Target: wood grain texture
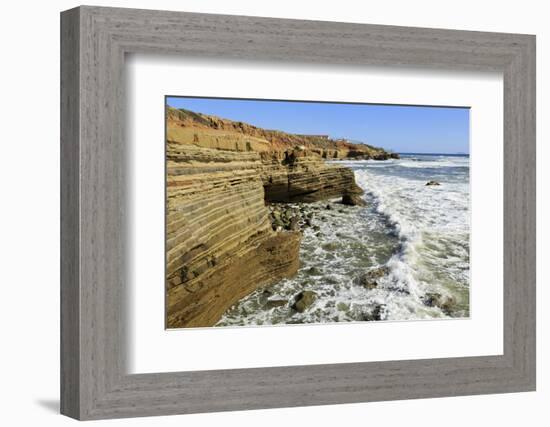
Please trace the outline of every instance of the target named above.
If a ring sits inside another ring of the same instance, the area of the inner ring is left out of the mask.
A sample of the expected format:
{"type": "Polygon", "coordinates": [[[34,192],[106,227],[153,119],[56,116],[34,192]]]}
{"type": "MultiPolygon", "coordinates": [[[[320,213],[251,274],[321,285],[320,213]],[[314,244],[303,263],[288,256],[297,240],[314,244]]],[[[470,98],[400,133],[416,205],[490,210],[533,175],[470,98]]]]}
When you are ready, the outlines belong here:
{"type": "Polygon", "coordinates": [[[77,9],[66,12],[61,22],[61,76],[62,99],[60,115],[61,119],[60,137],[61,136],[60,162],[62,166],[61,179],[61,240],[60,244],[61,250],[61,340],[61,368],[60,373],[61,399],[61,412],[76,418],[80,413],[80,368],[79,321],[80,317],[79,260],[79,144],[79,81],[78,76],[80,67],[79,58],[79,14],[77,9]]]}
{"type": "Polygon", "coordinates": [[[62,360],[61,395],[62,413],[78,419],[94,419],[328,404],[535,390],[535,37],[526,35],[459,31],[155,11],[89,7],[82,7],[62,13],[61,179],[62,313],[62,360]],[[176,54],[192,57],[290,62],[300,67],[315,63],[330,66],[392,65],[409,67],[501,71],[504,75],[504,355],[494,356],[421,360],[129,375],[125,368],[126,333],[125,314],[126,286],[130,277],[126,254],[129,236],[126,220],[127,149],[124,133],[124,55],[128,53],[176,54]]]}

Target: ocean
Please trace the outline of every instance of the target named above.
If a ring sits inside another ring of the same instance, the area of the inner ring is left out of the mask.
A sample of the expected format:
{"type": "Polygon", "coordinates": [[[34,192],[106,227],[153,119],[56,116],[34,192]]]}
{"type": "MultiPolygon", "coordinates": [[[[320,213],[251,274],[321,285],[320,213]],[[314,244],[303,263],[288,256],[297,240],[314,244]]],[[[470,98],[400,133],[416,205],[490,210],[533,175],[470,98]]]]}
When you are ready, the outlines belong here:
{"type": "Polygon", "coordinates": [[[216,326],[245,326],[286,324],[373,321],[389,321],[468,317],[470,312],[469,295],[470,188],[469,181],[469,157],[465,155],[425,154],[401,154],[401,158],[384,161],[363,160],[334,162],[353,169],[358,186],[365,190],[366,207],[343,206],[338,199],[308,204],[293,204],[294,208],[311,217],[312,226],[304,229],[300,253],[301,266],[296,276],[252,293],[227,310],[216,326]],[[302,291],[312,291],[315,297],[313,303],[302,312],[293,308],[293,303],[302,291]],[[425,185],[430,181],[437,181],[440,185],[425,185]]]}

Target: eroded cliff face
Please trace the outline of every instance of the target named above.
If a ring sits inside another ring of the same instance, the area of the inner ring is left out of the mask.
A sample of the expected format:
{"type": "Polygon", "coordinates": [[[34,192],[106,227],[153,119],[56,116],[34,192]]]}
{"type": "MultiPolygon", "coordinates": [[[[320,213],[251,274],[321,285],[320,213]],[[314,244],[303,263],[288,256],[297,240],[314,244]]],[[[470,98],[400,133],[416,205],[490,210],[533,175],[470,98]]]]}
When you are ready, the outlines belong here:
{"type": "Polygon", "coordinates": [[[260,128],[249,124],[185,110],[168,107],[167,112],[167,138],[170,140],[190,143],[209,148],[237,151],[282,151],[293,150],[297,147],[301,147],[325,159],[374,159],[381,160],[398,156],[381,148],[363,144],[356,144],[344,139],[333,139],[326,135],[302,135],[260,128]]]}
{"type": "Polygon", "coordinates": [[[203,148],[168,141],[167,146],[167,316],[167,326],[171,328],[213,325],[230,306],[260,286],[264,286],[295,274],[299,265],[298,253],[301,235],[297,232],[273,232],[268,216],[268,211],[265,206],[263,185],[259,172],[261,161],[258,153],[241,153],[203,148]]]}
{"type": "Polygon", "coordinates": [[[349,195],[363,193],[362,189],[355,183],[354,175],[350,168],[333,165],[327,165],[319,155],[308,150],[296,149],[284,151],[260,153],[262,160],[261,175],[265,192],[265,199],[270,202],[310,202],[349,195]]]}
{"type": "Polygon", "coordinates": [[[260,154],[261,163],[257,166],[265,189],[265,200],[273,202],[309,202],[351,194],[361,194],[362,190],[356,185],[352,171],[346,167],[326,164],[325,159],[352,158],[371,158],[375,156],[389,156],[384,150],[364,145],[351,144],[344,141],[334,141],[325,136],[311,135],[297,135],[258,128],[247,124],[181,110],[168,108],[167,140],[180,144],[219,150],[245,153],[256,152],[260,154]]]}

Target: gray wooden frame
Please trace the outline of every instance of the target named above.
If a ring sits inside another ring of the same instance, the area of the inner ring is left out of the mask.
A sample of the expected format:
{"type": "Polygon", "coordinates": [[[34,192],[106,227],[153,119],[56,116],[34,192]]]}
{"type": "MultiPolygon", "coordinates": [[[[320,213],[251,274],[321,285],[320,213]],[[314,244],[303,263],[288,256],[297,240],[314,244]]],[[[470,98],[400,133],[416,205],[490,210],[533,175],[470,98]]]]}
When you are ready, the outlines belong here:
{"type": "Polygon", "coordinates": [[[218,15],[93,7],[84,6],[61,13],[61,413],[79,419],[94,419],[329,404],[535,390],[535,36],[507,34],[218,15]],[[456,70],[488,70],[504,72],[504,355],[495,356],[359,363],[128,375],[125,369],[125,283],[127,275],[125,205],[124,62],[126,53],[164,53],[198,57],[235,58],[322,64],[414,66],[456,70]]]}

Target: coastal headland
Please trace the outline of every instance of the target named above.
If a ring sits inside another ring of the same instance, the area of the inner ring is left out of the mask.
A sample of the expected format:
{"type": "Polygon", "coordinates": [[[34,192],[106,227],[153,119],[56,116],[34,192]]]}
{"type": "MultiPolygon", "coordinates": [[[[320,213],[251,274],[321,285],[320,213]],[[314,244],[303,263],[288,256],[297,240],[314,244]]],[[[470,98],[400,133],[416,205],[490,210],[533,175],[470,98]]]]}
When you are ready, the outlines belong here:
{"type": "Polygon", "coordinates": [[[307,203],[339,198],[347,205],[360,204],[363,191],[356,183],[352,169],[340,165],[328,164],[324,160],[349,159],[364,159],[385,160],[399,156],[374,146],[353,143],[344,139],[336,140],[324,135],[301,135],[259,128],[245,123],[167,107],[166,118],[166,300],[168,328],[213,326],[228,308],[255,290],[296,274],[299,267],[300,227],[307,226],[308,219],[281,208],[272,206],[288,203],[307,203]]]}

